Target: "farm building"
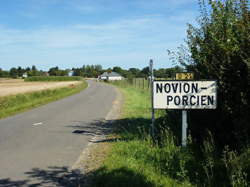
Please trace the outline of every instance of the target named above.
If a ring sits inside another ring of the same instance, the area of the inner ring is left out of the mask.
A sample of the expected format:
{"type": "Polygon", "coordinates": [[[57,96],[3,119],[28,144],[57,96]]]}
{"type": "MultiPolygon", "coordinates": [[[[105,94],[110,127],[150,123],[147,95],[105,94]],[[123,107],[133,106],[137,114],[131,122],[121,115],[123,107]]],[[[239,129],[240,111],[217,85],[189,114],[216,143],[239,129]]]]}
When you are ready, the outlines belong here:
{"type": "Polygon", "coordinates": [[[74,70],[73,72],[72,70],[68,72],[68,76],[73,76],[74,74],[74,70]]]}
{"type": "Polygon", "coordinates": [[[28,76],[27,72],[25,72],[24,74],[23,72],[22,78],[27,78],[28,76]]]}
{"type": "Polygon", "coordinates": [[[115,72],[109,72],[111,73],[108,72],[104,72],[102,75],[98,76],[98,79],[101,80],[107,80],[111,81],[116,80],[122,80],[123,78],[121,75],[115,72]]]}
{"type": "Polygon", "coordinates": [[[43,72],[42,76],[50,76],[48,72],[43,72]]]}

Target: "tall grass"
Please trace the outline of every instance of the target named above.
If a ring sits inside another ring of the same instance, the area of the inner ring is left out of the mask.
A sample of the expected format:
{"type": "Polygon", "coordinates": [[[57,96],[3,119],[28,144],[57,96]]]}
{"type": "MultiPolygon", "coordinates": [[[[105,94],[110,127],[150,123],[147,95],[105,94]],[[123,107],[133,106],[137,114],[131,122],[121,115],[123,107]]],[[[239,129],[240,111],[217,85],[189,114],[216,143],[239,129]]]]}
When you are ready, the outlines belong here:
{"type": "Polygon", "coordinates": [[[25,111],[34,107],[35,107],[48,103],[62,98],[79,92],[87,87],[87,83],[85,81],[78,85],[77,85],[60,88],[54,89],[45,90],[36,92],[29,93],[19,94],[12,96],[0,97],[0,118],[8,117],[9,116],[25,111]]]}
{"type": "Polygon", "coordinates": [[[192,143],[192,138],[189,136],[188,146],[184,148],[177,145],[176,137],[164,122],[164,112],[157,112],[157,129],[158,140],[156,144],[153,142],[149,133],[150,125],[150,97],[149,92],[133,85],[133,84],[113,82],[112,84],[117,85],[120,89],[124,96],[125,100],[123,108],[122,118],[115,123],[116,128],[114,141],[112,144],[112,150],[107,157],[101,168],[95,171],[93,180],[94,182],[93,186],[212,186],[249,186],[250,160],[250,149],[246,147],[240,154],[226,147],[223,153],[217,151],[212,135],[209,135],[207,140],[198,146],[192,143]]]}
{"type": "Polygon", "coordinates": [[[31,77],[28,77],[23,80],[31,82],[29,81],[78,81],[83,80],[83,78],[78,76],[74,76],[70,77],[71,76],[67,77],[69,76],[35,76],[31,77]]]}
{"type": "MultiPolygon", "coordinates": [[[[94,172],[94,186],[189,186],[191,185],[187,180],[179,181],[173,178],[169,175],[165,175],[165,173],[161,166],[161,163],[166,167],[173,170],[174,166],[163,162],[164,160],[175,159],[174,155],[180,150],[180,148],[171,143],[172,139],[166,139],[166,145],[164,150],[159,146],[153,146],[149,133],[150,129],[150,96],[149,91],[133,87],[133,85],[129,85],[121,89],[125,99],[123,110],[122,119],[117,121],[115,125],[117,127],[116,132],[116,138],[115,143],[112,143],[112,150],[101,168],[94,172]]],[[[158,113],[159,117],[162,114],[158,113]]]]}

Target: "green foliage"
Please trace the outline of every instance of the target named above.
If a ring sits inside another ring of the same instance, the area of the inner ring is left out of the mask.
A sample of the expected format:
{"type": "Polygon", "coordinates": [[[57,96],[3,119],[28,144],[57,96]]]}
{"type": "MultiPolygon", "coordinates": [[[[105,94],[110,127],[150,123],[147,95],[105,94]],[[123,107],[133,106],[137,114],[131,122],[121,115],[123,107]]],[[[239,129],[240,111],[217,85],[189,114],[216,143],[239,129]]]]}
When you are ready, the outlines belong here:
{"type": "Polygon", "coordinates": [[[48,72],[50,76],[67,76],[68,74],[68,70],[61,70],[57,67],[59,66],[54,67],[50,68],[48,72]]]}
{"type": "Polygon", "coordinates": [[[191,111],[189,123],[192,135],[198,139],[203,138],[207,128],[215,135],[215,141],[221,145],[221,148],[228,144],[232,147],[240,149],[239,145],[249,141],[250,131],[250,115],[247,115],[250,110],[250,33],[250,21],[249,0],[229,0],[205,1],[199,0],[201,14],[198,28],[189,24],[187,39],[188,48],[191,55],[190,58],[179,58],[181,64],[185,65],[188,71],[193,71],[198,79],[213,79],[218,81],[218,109],[214,111],[191,111]],[[202,128],[199,127],[202,120],[203,121],[202,128]],[[201,119],[207,119],[206,121],[201,119]]]}
{"type": "MultiPolygon", "coordinates": [[[[225,147],[224,151],[223,152],[223,156],[222,160],[224,163],[226,169],[226,173],[229,179],[232,186],[248,186],[247,177],[247,173],[246,168],[250,169],[249,164],[249,158],[245,157],[243,161],[242,157],[243,157],[242,155],[238,155],[237,152],[233,151],[230,151],[228,147],[225,147]],[[247,164],[249,166],[247,166],[243,164],[247,164]]],[[[245,156],[248,154],[249,157],[249,153],[250,149],[249,149],[245,152],[243,152],[244,157],[245,156]]]]}
{"type": "Polygon", "coordinates": [[[94,183],[92,186],[212,186],[231,186],[235,187],[242,186],[250,186],[250,178],[249,174],[250,166],[250,148],[243,149],[241,154],[231,150],[226,146],[222,154],[218,150],[213,137],[209,132],[207,138],[199,147],[189,136],[188,146],[184,149],[175,143],[178,141],[166,123],[166,119],[163,112],[156,111],[157,144],[153,143],[149,132],[151,120],[150,119],[150,96],[149,91],[127,84],[120,84],[114,83],[119,86],[125,98],[122,118],[116,121],[114,127],[116,127],[114,139],[112,143],[112,149],[101,168],[94,171],[93,179],[94,183]]]}
{"type": "Polygon", "coordinates": [[[161,68],[157,70],[154,70],[154,76],[157,78],[173,78],[171,79],[175,78],[175,74],[178,73],[183,72],[184,69],[183,68],[179,66],[176,66],[172,68],[166,68],[168,69],[161,68]]]}
{"type": "Polygon", "coordinates": [[[0,77],[9,77],[10,76],[8,71],[5,71],[0,68],[0,77]]]}
{"type": "Polygon", "coordinates": [[[84,65],[80,68],[75,68],[71,69],[73,70],[73,75],[75,76],[90,77],[97,78],[99,74],[100,75],[102,72],[103,74],[102,66],[100,65],[84,65]]]}
{"type": "Polygon", "coordinates": [[[15,78],[22,77],[24,73],[27,73],[28,76],[40,76],[44,73],[42,71],[38,71],[34,65],[33,64],[32,68],[27,67],[26,69],[25,69],[21,67],[20,66],[16,68],[14,67],[12,67],[9,71],[5,71],[1,70],[1,67],[0,70],[0,77],[8,77],[15,78]]]}
{"type": "Polygon", "coordinates": [[[129,68],[129,70],[127,71],[131,72],[132,75],[134,75],[134,77],[141,77],[141,73],[140,69],[136,68],[129,68]]]}
{"type": "Polygon", "coordinates": [[[48,103],[73,94],[79,92],[87,87],[87,84],[84,80],[84,82],[74,87],[67,87],[50,90],[46,90],[35,92],[22,94],[18,94],[13,96],[0,97],[0,118],[2,118],[13,115],[14,114],[19,113],[32,108],[35,107],[48,103]]]}
{"type": "Polygon", "coordinates": [[[16,68],[11,68],[9,73],[10,77],[15,78],[19,77],[18,76],[18,72],[16,68]]]}
{"type": "Polygon", "coordinates": [[[25,78],[25,81],[33,82],[34,81],[79,81],[84,79],[81,77],[75,76],[71,77],[65,76],[35,76],[33,77],[29,77],[25,78]]]}
{"type": "MultiPolygon", "coordinates": [[[[149,68],[147,67],[141,69],[141,70],[137,68],[130,68],[127,70],[122,68],[118,66],[104,70],[101,65],[84,65],[80,68],[72,68],[72,71],[68,69],[64,70],[60,69],[58,66],[50,68],[48,72],[45,72],[41,70],[37,70],[37,68],[33,65],[30,69],[30,67],[25,68],[25,69],[19,66],[18,68],[13,67],[9,70],[11,71],[2,71],[0,68],[0,77],[14,77],[12,78],[22,77],[25,72],[29,77],[38,76],[48,76],[48,74],[51,76],[66,76],[70,73],[68,72],[73,72],[73,76],[87,77],[96,78],[104,72],[107,71],[107,72],[111,72],[113,71],[118,73],[124,77],[129,79],[138,78],[147,78],[149,75],[149,68]]],[[[176,66],[172,68],[168,68],[154,69],[155,77],[160,78],[169,78],[174,77],[176,72],[181,72],[184,70],[180,66],[176,66]]]]}
{"type": "MultiPolygon", "coordinates": [[[[177,156],[181,149],[173,144],[172,143],[172,136],[165,136],[170,138],[165,140],[166,145],[163,149],[159,146],[153,146],[150,136],[148,133],[150,124],[150,96],[149,91],[134,87],[131,85],[119,85],[124,88],[120,89],[125,97],[125,104],[123,108],[123,112],[122,119],[117,121],[115,126],[117,127],[116,132],[119,138],[113,144],[112,151],[108,156],[102,167],[94,172],[94,184],[91,186],[191,186],[182,175],[184,175],[185,171],[181,169],[179,170],[178,174],[180,181],[176,180],[175,178],[171,178],[171,175],[178,175],[173,171],[178,168],[183,168],[184,163],[180,160],[176,160],[177,156]],[[168,169],[169,174],[166,173],[168,169]]],[[[181,159],[183,155],[179,155],[179,159],[181,159]]]]}

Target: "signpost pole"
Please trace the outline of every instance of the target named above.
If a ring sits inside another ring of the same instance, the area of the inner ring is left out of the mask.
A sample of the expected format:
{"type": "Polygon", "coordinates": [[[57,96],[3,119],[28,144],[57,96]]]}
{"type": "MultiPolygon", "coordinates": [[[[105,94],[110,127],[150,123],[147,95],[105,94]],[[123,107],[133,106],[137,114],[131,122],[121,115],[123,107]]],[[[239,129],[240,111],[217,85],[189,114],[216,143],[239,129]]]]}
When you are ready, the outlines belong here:
{"type": "Polygon", "coordinates": [[[188,127],[187,120],[187,110],[182,110],[182,146],[185,147],[186,147],[187,141],[187,125],[188,127]]]}
{"type": "Polygon", "coordinates": [[[150,59],[150,64],[149,68],[150,66],[150,70],[151,80],[150,78],[151,84],[151,98],[152,112],[152,116],[151,131],[151,135],[153,139],[153,142],[155,137],[154,134],[154,128],[155,114],[154,107],[153,92],[154,91],[153,84],[154,86],[153,81],[154,77],[153,70],[153,61],[154,60],[150,59]]]}
{"type": "MultiPolygon", "coordinates": [[[[186,79],[186,75],[193,75],[185,73],[180,74],[180,76],[176,76],[176,80],[172,80],[170,81],[166,80],[164,81],[160,81],[154,80],[153,85],[155,87],[153,90],[153,97],[152,106],[154,106],[154,109],[182,109],[182,114],[181,145],[186,148],[188,141],[188,133],[187,110],[192,109],[216,109],[217,105],[217,90],[216,81],[195,81],[191,80],[193,76],[189,76],[186,79]],[[184,74],[184,76],[181,75],[184,74]]],[[[152,122],[154,114],[152,110],[152,122]]]]}

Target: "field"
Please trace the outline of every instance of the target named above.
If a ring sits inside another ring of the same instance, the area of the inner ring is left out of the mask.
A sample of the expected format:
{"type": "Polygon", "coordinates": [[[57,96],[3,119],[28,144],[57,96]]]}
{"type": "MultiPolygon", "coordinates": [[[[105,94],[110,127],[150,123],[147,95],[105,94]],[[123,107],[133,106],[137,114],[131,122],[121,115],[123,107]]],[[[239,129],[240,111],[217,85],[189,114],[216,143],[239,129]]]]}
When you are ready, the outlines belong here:
{"type": "Polygon", "coordinates": [[[81,83],[80,81],[74,81],[56,82],[29,82],[25,81],[22,79],[0,79],[0,97],[12,95],[16,95],[17,94],[30,92],[39,91],[50,89],[65,87],[70,86],[74,86],[81,83]]]}
{"type": "Polygon", "coordinates": [[[0,79],[0,119],[25,111],[56,100],[75,94],[86,88],[87,84],[85,80],[79,81],[55,82],[24,82],[24,80],[18,79],[0,79]]]}

